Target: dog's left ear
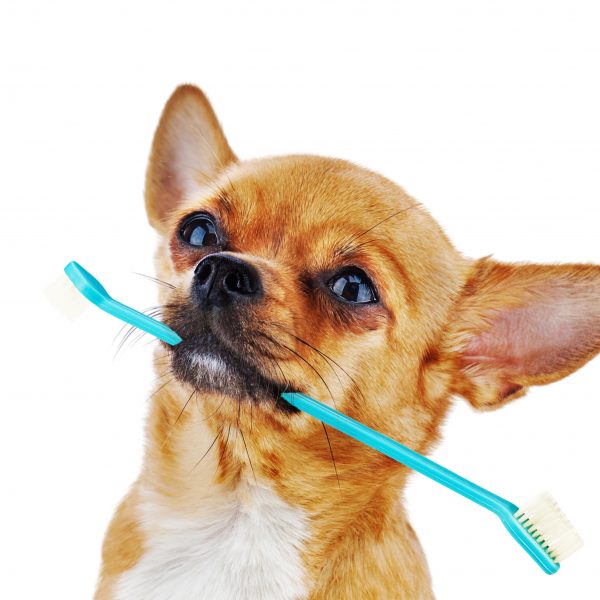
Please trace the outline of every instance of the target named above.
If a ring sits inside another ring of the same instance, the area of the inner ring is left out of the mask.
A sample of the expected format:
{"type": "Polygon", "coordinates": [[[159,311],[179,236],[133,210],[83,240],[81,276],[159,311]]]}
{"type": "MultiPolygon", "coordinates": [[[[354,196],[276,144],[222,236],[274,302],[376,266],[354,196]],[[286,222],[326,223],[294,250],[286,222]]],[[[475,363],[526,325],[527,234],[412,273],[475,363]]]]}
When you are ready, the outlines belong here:
{"type": "Polygon", "coordinates": [[[164,109],[154,137],[146,178],[145,200],[149,221],[160,233],[164,230],[165,222],[171,212],[175,210],[184,198],[188,197],[201,186],[207,184],[231,163],[237,160],[230,147],[209,101],[200,89],[191,85],[184,85],[177,88],[168,101],[164,109]]]}
{"type": "Polygon", "coordinates": [[[475,407],[481,409],[495,408],[524,394],[528,386],[554,382],[572,373],[594,357],[600,350],[600,265],[559,265],[503,264],[486,258],[475,263],[471,274],[456,303],[442,352],[452,365],[452,392],[463,396],[475,407]]]}

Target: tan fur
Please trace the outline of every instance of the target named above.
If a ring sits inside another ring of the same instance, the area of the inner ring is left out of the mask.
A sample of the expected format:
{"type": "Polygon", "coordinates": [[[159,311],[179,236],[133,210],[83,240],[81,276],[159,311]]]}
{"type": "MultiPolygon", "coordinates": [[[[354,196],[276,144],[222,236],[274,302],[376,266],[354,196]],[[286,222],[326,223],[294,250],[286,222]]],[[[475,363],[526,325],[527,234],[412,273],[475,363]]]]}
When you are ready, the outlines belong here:
{"type": "MultiPolygon", "coordinates": [[[[185,85],[169,99],[154,141],[147,181],[146,201],[150,221],[162,235],[156,258],[158,277],[176,286],[174,290],[160,287],[161,303],[167,305],[186,299],[194,267],[206,251],[184,247],[176,235],[181,217],[201,208],[215,215],[228,238],[227,250],[257,267],[265,284],[265,297],[241,323],[237,342],[265,374],[278,381],[283,380],[424,454],[434,443],[453,394],[461,394],[478,408],[494,407],[523,394],[527,386],[556,381],[580,367],[600,350],[600,268],[589,265],[503,265],[488,259],[472,261],[458,253],[429,214],[397,186],[381,176],[344,161],[308,155],[237,162],[203,93],[185,85]],[[306,285],[321,273],[349,264],[359,265],[374,278],[382,302],[357,311],[342,310],[323,291],[306,285]],[[567,326],[560,339],[539,326],[555,318],[567,326]],[[277,339],[284,347],[261,341],[260,332],[277,339]],[[188,174],[181,171],[189,157],[197,157],[188,174]],[[531,330],[521,336],[525,317],[531,330]]],[[[144,554],[144,541],[134,515],[139,490],[152,489],[166,506],[186,514],[244,481],[268,482],[287,503],[304,508],[311,517],[311,533],[303,555],[311,600],[388,598],[423,599],[433,598],[426,562],[400,503],[407,469],[328,427],[327,432],[335,460],[336,474],[322,424],[304,414],[290,415],[277,410],[271,402],[238,402],[217,393],[199,393],[167,375],[157,385],[148,422],[146,459],[140,478],[116,514],[105,541],[97,600],[110,600],[116,580],[144,554]]],[[[159,375],[169,367],[169,349],[162,348],[155,355],[159,375]]]]}

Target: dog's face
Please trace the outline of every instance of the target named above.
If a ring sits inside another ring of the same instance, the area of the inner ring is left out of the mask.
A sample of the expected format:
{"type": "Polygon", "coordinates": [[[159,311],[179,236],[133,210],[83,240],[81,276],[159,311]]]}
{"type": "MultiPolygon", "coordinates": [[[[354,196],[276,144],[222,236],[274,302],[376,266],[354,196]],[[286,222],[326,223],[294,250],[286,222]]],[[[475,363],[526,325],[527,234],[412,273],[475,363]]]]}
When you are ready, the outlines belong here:
{"type": "MultiPolygon", "coordinates": [[[[302,391],[422,451],[432,442],[452,394],[462,394],[479,408],[494,407],[522,394],[527,385],[550,382],[566,375],[595,355],[600,345],[599,275],[597,266],[548,267],[503,265],[488,260],[470,261],[460,255],[426,211],[389,180],[345,161],[299,155],[239,163],[228,145],[207,100],[198,89],[187,86],[179,89],[168,103],[155,138],[148,175],[146,198],[150,220],[161,236],[157,258],[158,276],[170,285],[160,288],[165,320],[184,340],[169,351],[170,368],[181,387],[200,398],[206,420],[218,431],[234,428],[259,441],[252,448],[272,457],[283,445],[316,467],[331,460],[321,424],[297,412],[279,397],[283,390],[302,391]]],[[[335,445],[342,469],[370,460],[371,475],[391,469],[389,460],[376,463],[371,452],[341,435],[335,445]]]]}
{"type": "Polygon", "coordinates": [[[173,371],[180,380],[219,402],[226,397],[220,410],[223,419],[237,419],[242,407],[251,403],[284,424],[289,423],[291,407],[279,397],[282,390],[301,390],[350,413],[360,409],[363,418],[376,423],[375,413],[389,401],[391,386],[396,392],[395,403],[413,385],[419,363],[447,309],[449,296],[454,293],[445,268],[460,268],[461,262],[432,220],[394,184],[346,162],[309,157],[287,157],[231,166],[217,179],[185,200],[169,218],[161,254],[168,269],[160,276],[176,286],[165,301],[167,321],[185,341],[173,348],[173,371]]]}

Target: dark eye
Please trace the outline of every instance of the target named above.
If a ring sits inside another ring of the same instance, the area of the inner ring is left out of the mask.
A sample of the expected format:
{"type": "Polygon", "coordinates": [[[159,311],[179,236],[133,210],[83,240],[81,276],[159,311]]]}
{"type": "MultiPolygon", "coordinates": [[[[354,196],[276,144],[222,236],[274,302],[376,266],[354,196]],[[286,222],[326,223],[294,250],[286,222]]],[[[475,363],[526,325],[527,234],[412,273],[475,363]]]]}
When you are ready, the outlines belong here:
{"type": "Polygon", "coordinates": [[[193,246],[201,247],[218,245],[219,241],[215,224],[211,218],[204,214],[198,214],[187,219],[183,224],[180,230],[180,236],[183,241],[193,246]]]}
{"type": "Polygon", "coordinates": [[[377,301],[377,299],[373,285],[365,273],[361,270],[357,268],[352,268],[343,271],[337,274],[329,280],[328,285],[335,295],[348,302],[360,304],[372,303],[377,301]]]}

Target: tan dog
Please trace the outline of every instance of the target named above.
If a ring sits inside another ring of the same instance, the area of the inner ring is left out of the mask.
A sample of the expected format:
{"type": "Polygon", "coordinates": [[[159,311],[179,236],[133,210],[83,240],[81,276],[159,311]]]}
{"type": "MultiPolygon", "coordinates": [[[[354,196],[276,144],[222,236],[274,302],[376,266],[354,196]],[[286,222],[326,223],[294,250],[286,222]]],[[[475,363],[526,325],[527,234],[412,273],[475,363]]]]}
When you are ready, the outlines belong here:
{"type": "Polygon", "coordinates": [[[479,409],[495,408],[525,393],[528,386],[557,381],[583,365],[600,350],[600,267],[589,265],[519,265],[468,259],[455,250],[431,216],[390,180],[345,161],[311,156],[292,156],[240,162],[231,151],[206,97],[195,87],[183,86],[168,101],[155,136],[147,178],[146,201],[150,222],[162,237],[156,258],[164,320],[182,336],[183,343],[156,351],[156,369],[162,378],[153,397],[147,428],[147,449],[142,473],[117,511],[106,536],[97,600],[231,599],[240,600],[430,599],[432,595],[426,561],[399,501],[408,469],[288,406],[278,395],[286,389],[303,391],[425,454],[436,437],[453,395],[461,395],[479,409]]]}

